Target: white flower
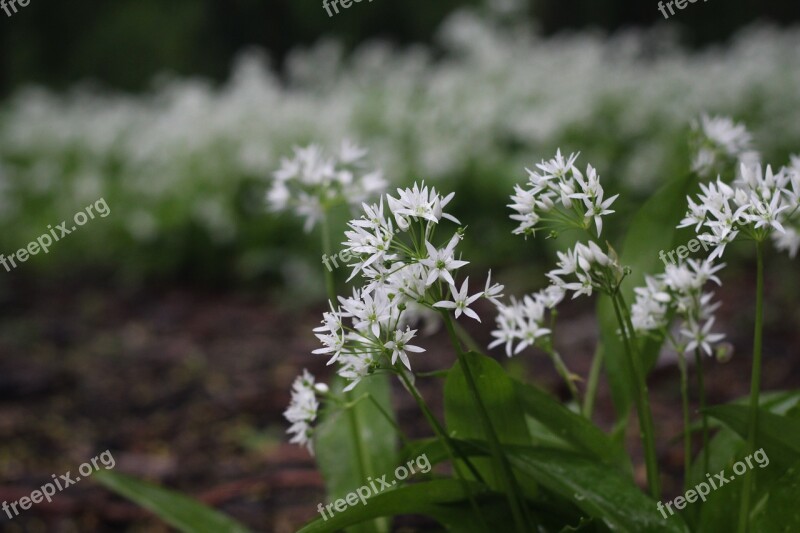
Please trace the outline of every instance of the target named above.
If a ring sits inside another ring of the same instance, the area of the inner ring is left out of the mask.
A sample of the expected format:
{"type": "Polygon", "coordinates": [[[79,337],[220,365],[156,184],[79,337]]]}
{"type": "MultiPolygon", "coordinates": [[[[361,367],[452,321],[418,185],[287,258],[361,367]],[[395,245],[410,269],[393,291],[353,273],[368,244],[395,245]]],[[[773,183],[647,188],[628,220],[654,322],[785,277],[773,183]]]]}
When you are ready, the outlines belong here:
{"type": "Polygon", "coordinates": [[[665,273],[652,277],[646,277],[646,286],[635,288],[636,298],[631,310],[631,319],[635,330],[639,332],[655,332],[665,336],[672,315],[682,321],[681,335],[689,342],[685,345],[674,340],[672,336],[667,336],[675,349],[682,351],[692,351],[699,347],[711,354],[711,345],[722,340],[724,335],[708,333],[714,322],[714,314],[719,305],[712,303],[713,293],[703,292],[703,288],[709,282],[722,284],[715,274],[725,266],[724,264],[715,265],[710,258],[703,261],[690,260],[683,264],[667,265],[665,273]]]}
{"type": "Polygon", "coordinates": [[[500,302],[496,303],[498,314],[496,318],[496,328],[491,335],[496,339],[489,344],[490,349],[504,344],[507,357],[521,353],[525,348],[535,345],[539,339],[546,337],[551,333],[550,329],[544,327],[545,313],[545,307],[538,295],[543,293],[538,293],[532,296],[526,296],[521,303],[512,298],[511,305],[506,305],[500,302]]]}
{"type": "Polygon", "coordinates": [[[476,312],[469,307],[474,301],[483,296],[483,293],[478,293],[472,296],[468,296],[468,281],[468,276],[463,283],[460,291],[451,283],[450,290],[453,301],[446,300],[437,302],[433,306],[437,308],[448,309],[454,309],[455,318],[459,318],[462,313],[469,317],[481,322],[479,317],[476,312]]]}
{"type": "Polygon", "coordinates": [[[693,124],[693,129],[698,139],[698,144],[692,165],[692,170],[706,178],[726,161],[732,159],[742,161],[757,159],[759,155],[752,151],[752,137],[744,125],[735,123],[730,117],[712,117],[705,114],[701,116],[700,121],[693,124]]]}
{"type": "Polygon", "coordinates": [[[748,215],[750,221],[755,222],[755,228],[767,227],[771,227],[783,234],[786,231],[777,218],[781,212],[789,208],[789,205],[781,205],[782,201],[782,197],[780,191],[775,191],[769,204],[759,200],[752,203],[752,214],[748,215]]]}
{"type": "Polygon", "coordinates": [[[429,188],[423,184],[422,190],[415,182],[412,189],[397,189],[399,199],[387,195],[388,204],[398,223],[401,227],[407,225],[406,218],[427,220],[437,224],[441,218],[445,218],[457,224],[461,223],[452,216],[443,212],[443,208],[453,199],[454,192],[443,198],[439,195],[434,188],[429,188]]]}
{"type": "Polygon", "coordinates": [[[342,163],[349,164],[355,163],[360,161],[367,155],[368,151],[347,139],[345,139],[342,143],[339,154],[339,159],[342,163]]]}
{"type": "Polygon", "coordinates": [[[533,295],[537,302],[538,302],[548,309],[553,309],[563,300],[565,293],[563,289],[556,285],[551,285],[546,288],[533,295]]]}
{"type": "Polygon", "coordinates": [[[685,352],[691,352],[700,347],[707,355],[712,355],[711,344],[716,343],[724,339],[724,335],[710,333],[710,330],[713,326],[715,318],[711,317],[701,327],[696,321],[691,321],[687,323],[688,327],[681,330],[681,334],[685,336],[690,341],[685,348],[685,352]]]}
{"type": "MultiPolygon", "coordinates": [[[[311,439],[313,432],[312,424],[316,419],[319,407],[316,395],[315,378],[305,369],[302,375],[297,377],[293,384],[290,403],[283,416],[292,424],[286,433],[294,434],[290,442],[305,446],[313,456],[313,443],[311,439]]],[[[319,390],[325,390],[324,386],[319,390]]]]}
{"type": "Polygon", "coordinates": [[[375,358],[375,352],[365,352],[343,354],[340,361],[341,366],[337,373],[343,378],[350,382],[344,389],[345,392],[352,390],[358,385],[363,378],[368,376],[372,372],[373,368],[377,366],[378,362],[375,358]]]}
{"type": "Polygon", "coordinates": [[[568,158],[564,158],[559,150],[555,158],[537,165],[538,171],[527,169],[529,177],[525,187],[517,185],[511,198],[512,203],[507,206],[516,212],[509,217],[519,224],[513,231],[514,234],[530,235],[535,233],[537,229],[543,228],[565,229],[574,228],[589,229],[592,220],[597,228],[598,236],[602,233],[603,217],[614,212],[610,208],[619,195],[604,200],[604,192],[595,168],[588,164],[585,177],[574,164],[579,155],[571,154],[568,158]],[[580,200],[583,206],[573,204],[573,200],[580,200]]]}
{"type": "Polygon", "coordinates": [[[800,232],[790,227],[784,232],[773,232],[772,236],[776,249],[788,252],[790,257],[793,259],[797,256],[798,250],[800,250],[800,232]]]}
{"type": "Polygon", "coordinates": [[[339,298],[343,311],[342,316],[351,317],[353,321],[353,327],[361,333],[371,332],[374,337],[381,338],[381,326],[387,326],[397,312],[385,293],[381,291],[376,291],[372,294],[364,291],[354,291],[354,296],[350,298],[339,298]]]}
{"type": "Polygon", "coordinates": [[[583,200],[586,210],[585,218],[593,218],[597,229],[598,236],[600,236],[602,229],[602,217],[615,212],[609,208],[619,196],[618,194],[606,200],[603,199],[604,191],[600,183],[595,169],[590,164],[587,168],[587,178],[585,182],[582,175],[577,169],[572,170],[576,181],[580,184],[582,192],[570,195],[570,197],[583,200]]]}
{"type": "Polygon", "coordinates": [[[319,145],[312,145],[302,148],[294,147],[294,158],[283,158],[279,169],[273,173],[273,181],[266,195],[270,210],[277,212],[290,211],[305,219],[304,228],[306,232],[310,231],[325,214],[329,205],[337,203],[346,203],[352,206],[357,206],[369,197],[384,190],[386,183],[380,171],[363,172],[363,159],[367,151],[348,141],[344,141],[337,157],[329,157],[319,145]]]}
{"type": "Polygon", "coordinates": [[[426,351],[423,348],[408,344],[414,337],[417,330],[412,330],[407,327],[405,332],[399,329],[395,331],[393,339],[385,344],[385,348],[391,351],[391,364],[395,365],[398,356],[408,370],[411,370],[410,362],[406,352],[419,353],[426,351]]]}
{"type": "Polygon", "coordinates": [[[504,286],[498,283],[492,284],[491,281],[491,270],[489,270],[485,286],[485,290],[482,294],[483,297],[491,301],[496,304],[499,298],[501,298],[503,295],[504,286]]]}
{"type": "MultiPolygon", "coordinates": [[[[575,168],[574,164],[580,154],[575,152],[565,159],[562,155],[560,149],[558,149],[555,158],[548,161],[543,161],[536,166],[544,173],[542,177],[545,180],[557,179],[558,180],[563,179],[567,174],[575,168]]],[[[534,174],[528,169],[528,173],[534,174]]]]}
{"type": "MultiPolygon", "coordinates": [[[[749,237],[760,241],[770,234],[778,246],[791,243],[791,237],[784,240],[774,234],[784,233],[796,223],[793,218],[799,207],[794,191],[796,180],[790,170],[782,169],[775,173],[769,165],[764,170],[760,164],[754,165],[741,164],[739,175],[731,187],[718,178],[716,183],[700,184],[701,190],[696,203],[689,199],[689,210],[679,227],[694,225],[696,230],[705,225],[710,231],[698,237],[716,248],[710,254],[711,259],[721,257],[727,244],[731,243],[743,232],[749,237]]],[[[791,251],[791,246],[784,245],[782,249],[791,251]]]]}
{"type": "Polygon", "coordinates": [[[421,265],[425,266],[428,270],[426,281],[426,285],[431,286],[436,280],[442,280],[451,285],[456,284],[450,272],[468,264],[468,262],[454,259],[454,255],[455,247],[462,237],[457,232],[451,239],[445,248],[437,249],[426,239],[424,243],[428,253],[428,257],[420,261],[421,265]]]}
{"type": "Polygon", "coordinates": [[[564,291],[574,291],[573,299],[581,295],[591,296],[595,288],[609,293],[615,289],[615,285],[622,278],[623,270],[616,260],[602,251],[596,243],[590,241],[587,245],[578,242],[575,248],[564,253],[556,252],[559,259],[557,263],[558,268],[551,271],[546,275],[552,282],[564,291]],[[568,282],[562,277],[575,275],[576,281],[568,282]]]}

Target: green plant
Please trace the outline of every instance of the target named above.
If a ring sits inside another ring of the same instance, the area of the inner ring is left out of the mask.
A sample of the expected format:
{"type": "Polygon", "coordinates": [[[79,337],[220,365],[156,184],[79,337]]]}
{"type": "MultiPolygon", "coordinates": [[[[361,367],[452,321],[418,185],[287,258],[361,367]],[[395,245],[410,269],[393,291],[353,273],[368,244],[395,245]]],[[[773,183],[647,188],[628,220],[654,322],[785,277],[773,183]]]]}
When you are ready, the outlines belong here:
{"type": "MultiPolygon", "coordinates": [[[[425,514],[452,531],[669,531],[754,530],[791,530],[798,520],[784,503],[798,497],[797,481],[800,464],[800,392],[761,395],[763,284],[763,243],[771,237],[779,248],[795,254],[800,243],[796,228],[800,175],[795,167],[763,172],[760,165],[742,164],[734,182],[700,183],[699,202],[689,201],[688,213],[680,201],[693,187],[699,162],[735,168],[749,156],[749,136],[731,121],[705,118],[697,131],[703,138],[692,171],[669,184],[653,199],[659,210],[646,203],[620,254],[599,238],[616,196],[607,199],[594,167],[579,171],[575,155],[543,161],[514,192],[511,206],[520,235],[578,233],[578,242],[558,255],[557,267],[547,274],[550,285],[537,293],[503,303],[503,287],[490,279],[470,296],[469,277],[458,283],[459,271],[468,264],[456,250],[468,230],[448,212],[454,194],[444,196],[423,183],[382,197],[378,203],[364,204],[362,215],[349,222],[343,246],[355,258],[350,277],[361,281],[349,297],[334,298],[332,278],[330,308],[315,333],[338,378],[330,388],[306,372],[295,381],[287,414],[294,441],[316,451],[332,503],[423,452],[431,464],[446,464],[413,484],[398,478],[359,504],[335,505],[337,511],[308,524],[301,532],[389,531],[389,518],[401,514],[425,514]],[[712,354],[722,335],[711,332],[717,307],[706,287],[725,266],[714,262],[740,235],[756,242],[758,261],[752,392],[746,401],[704,409],[699,426],[693,426],[687,405],[690,383],[687,354],[712,354]],[[654,423],[650,412],[647,376],[665,343],[680,355],[686,496],[663,504],[654,423]],[[513,379],[497,361],[483,354],[456,321],[462,317],[481,320],[471,306],[480,298],[493,302],[498,311],[492,346],[503,346],[509,358],[534,345],[547,352],[573,396],[565,406],[532,384],[513,379]],[[597,313],[605,334],[582,399],[578,381],[555,349],[556,307],[566,295],[587,296],[602,294],[597,313]],[[415,324],[432,320],[444,325],[452,347],[453,365],[430,375],[416,373],[413,362],[423,351],[415,324]],[[666,263],[663,274],[646,275],[678,238],[669,226],[708,227],[703,238],[714,248],[708,259],[666,263]],[[390,409],[388,378],[396,378],[416,402],[434,437],[415,441],[405,437],[390,409]],[[602,360],[620,412],[616,431],[608,436],[592,422],[591,416],[602,360]],[[647,495],[636,485],[631,461],[619,436],[627,425],[630,405],[636,405],[647,474],[647,495]],[[445,421],[439,420],[417,387],[418,379],[444,379],[445,421]],[[692,433],[700,430],[703,451],[692,460],[692,433]],[[731,467],[735,473],[718,486],[711,481],[713,471],[723,478],[731,467]],[[738,518],[729,510],[738,504],[738,518]]],[[[306,169],[290,179],[320,184],[333,175],[314,151],[299,151],[297,168],[306,169]]],[[[327,220],[325,203],[309,202],[316,210],[302,215],[327,220]]],[[[339,189],[322,186],[314,193],[325,199],[339,189]]],[[[323,225],[323,249],[331,254],[327,226],[323,225]]]]}

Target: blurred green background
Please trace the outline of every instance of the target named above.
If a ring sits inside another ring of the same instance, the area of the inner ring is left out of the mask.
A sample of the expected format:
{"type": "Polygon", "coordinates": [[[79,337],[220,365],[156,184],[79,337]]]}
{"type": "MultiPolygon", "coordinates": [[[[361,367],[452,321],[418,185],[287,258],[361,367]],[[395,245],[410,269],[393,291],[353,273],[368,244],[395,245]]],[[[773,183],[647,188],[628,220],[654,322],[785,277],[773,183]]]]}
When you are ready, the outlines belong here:
{"type": "Polygon", "coordinates": [[[582,151],[581,165],[596,165],[610,194],[623,192],[607,234],[613,243],[626,216],[664,182],[688,169],[687,133],[690,122],[703,112],[726,114],[746,123],[769,161],[779,166],[800,150],[800,38],[794,25],[800,18],[800,4],[791,0],[697,2],[665,22],[654,1],[493,0],[417,2],[382,0],[359,3],[329,18],[319,1],[277,1],[121,0],[113,2],[47,2],[38,0],[11,17],[0,15],[0,253],[10,254],[102,196],[113,214],[90,224],[15,271],[14,276],[49,276],[92,271],[122,283],[175,278],[221,284],[294,282],[316,295],[320,286],[303,281],[318,278],[318,237],[301,232],[302,222],[287,214],[267,214],[264,199],[271,173],[294,145],[315,142],[333,148],[346,137],[362,143],[393,185],[425,178],[443,191],[456,190],[455,212],[471,225],[474,264],[508,266],[537,259],[550,242],[521,245],[512,235],[506,205],[514,184],[525,177],[524,169],[557,150],[582,151]]]}
{"type": "MultiPolygon", "coordinates": [[[[232,59],[245,47],[256,46],[266,49],[277,65],[281,65],[288,52],[298,46],[311,44],[324,35],[339,37],[351,48],[371,38],[390,39],[398,43],[431,42],[438,26],[449,13],[461,7],[484,5],[483,0],[450,0],[424,1],[374,0],[370,5],[357,5],[330,19],[317,0],[170,0],[119,0],[112,2],[59,2],[38,0],[10,19],[0,15],[0,94],[31,82],[64,88],[88,78],[123,90],[147,89],[155,75],[168,70],[182,75],[197,74],[221,81],[229,74],[232,59]]],[[[648,26],[664,21],[654,0],[531,0],[526,3],[526,15],[548,36],[565,30],[596,29],[612,31],[631,26],[648,26]]],[[[761,20],[786,25],[800,20],[800,3],[793,0],[714,0],[690,5],[668,22],[680,25],[684,40],[695,46],[726,40],[742,27],[761,20]]],[[[517,2],[495,0],[498,9],[517,2]]]]}

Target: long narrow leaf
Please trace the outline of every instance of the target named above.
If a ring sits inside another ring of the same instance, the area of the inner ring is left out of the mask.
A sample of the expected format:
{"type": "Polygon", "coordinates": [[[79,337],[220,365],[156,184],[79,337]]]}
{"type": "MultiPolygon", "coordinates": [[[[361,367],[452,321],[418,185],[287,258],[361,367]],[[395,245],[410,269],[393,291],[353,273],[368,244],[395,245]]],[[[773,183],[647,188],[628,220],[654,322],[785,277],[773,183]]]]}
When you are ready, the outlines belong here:
{"type": "Polygon", "coordinates": [[[121,496],[152,512],[168,524],[185,533],[248,533],[248,529],[227,516],[200,503],[193,499],[186,496],[128,476],[108,471],[98,471],[92,478],[121,496]]]}

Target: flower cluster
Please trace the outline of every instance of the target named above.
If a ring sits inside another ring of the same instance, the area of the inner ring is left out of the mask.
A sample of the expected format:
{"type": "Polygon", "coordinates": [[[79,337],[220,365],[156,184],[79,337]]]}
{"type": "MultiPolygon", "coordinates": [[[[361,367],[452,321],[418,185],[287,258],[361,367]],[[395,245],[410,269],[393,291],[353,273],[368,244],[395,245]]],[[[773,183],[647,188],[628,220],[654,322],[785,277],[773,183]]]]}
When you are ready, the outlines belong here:
{"type": "Polygon", "coordinates": [[[692,170],[702,177],[707,178],[716,173],[721,172],[733,162],[749,164],[755,164],[760,160],[760,156],[752,147],[752,136],[744,125],[736,123],[729,117],[717,116],[711,116],[704,114],[692,126],[694,154],[692,164],[692,170]]]}
{"type": "Polygon", "coordinates": [[[503,288],[488,280],[484,290],[472,295],[468,295],[469,279],[465,279],[459,288],[456,282],[457,271],[468,263],[457,255],[456,248],[464,233],[459,229],[442,246],[435,246],[435,233],[442,219],[459,222],[443,210],[453,198],[453,194],[443,197],[433,188],[416,184],[411,189],[398,189],[398,197],[388,195],[377,204],[363,206],[363,216],[349,222],[343,245],[357,259],[350,278],[360,275],[364,285],[353,290],[352,296],[342,297],[324,314],[323,325],[314,330],[323,347],[313,351],[330,357],[328,364],[339,363],[338,374],[350,382],[346,390],[353,389],[361,379],[380,368],[394,368],[398,362],[411,371],[411,361],[408,354],[424,352],[423,348],[412,344],[418,331],[410,327],[421,314],[419,310],[436,311],[453,310],[457,319],[462,314],[477,320],[479,315],[469,307],[479,298],[496,299],[503,288]]]}
{"type": "MultiPolygon", "coordinates": [[[[495,340],[490,344],[490,348],[504,344],[507,355],[517,354],[534,344],[551,351],[550,338],[551,330],[545,327],[545,311],[554,309],[571,290],[573,299],[581,295],[591,296],[595,290],[614,294],[626,274],[611,246],[605,253],[596,242],[590,240],[587,244],[579,243],[565,252],[558,252],[557,268],[547,273],[550,286],[519,301],[512,298],[510,306],[496,300],[496,329],[491,333],[495,340]]],[[[585,176],[575,166],[577,153],[564,158],[559,150],[554,158],[537,165],[537,171],[528,170],[529,180],[525,188],[516,186],[510,207],[517,212],[509,217],[520,224],[513,234],[535,234],[536,230],[544,228],[580,228],[588,231],[593,221],[599,237],[602,230],[602,217],[613,212],[609,208],[619,195],[604,200],[604,191],[594,168],[589,164],[585,176]]]]}
{"type": "Polygon", "coordinates": [[[565,291],[574,291],[573,299],[581,295],[591,296],[594,290],[599,290],[610,294],[615,292],[624,277],[625,273],[619,262],[615,252],[609,246],[609,253],[605,253],[595,242],[590,241],[588,245],[579,243],[572,249],[565,253],[557,252],[558,259],[557,268],[546,274],[551,282],[565,291]],[[564,276],[574,276],[573,281],[564,280],[564,276]]]}
{"type": "Polygon", "coordinates": [[[711,333],[715,319],[714,314],[720,303],[712,303],[713,292],[704,292],[704,288],[709,281],[721,285],[720,280],[715,274],[725,266],[724,264],[715,265],[710,258],[700,262],[690,259],[685,263],[667,265],[665,272],[659,275],[646,277],[646,285],[635,289],[636,299],[631,311],[631,319],[634,329],[640,333],[656,333],[667,336],[674,348],[681,352],[691,352],[698,348],[711,355],[712,345],[721,341],[725,335],[711,333]],[[675,339],[668,330],[673,316],[682,320],[679,339],[675,339]]]}
{"type": "Polygon", "coordinates": [[[366,171],[364,158],[368,154],[366,150],[348,141],[344,141],[335,157],[328,156],[318,144],[294,149],[294,158],[282,158],[280,169],[273,173],[274,180],[267,194],[267,200],[271,209],[276,212],[291,210],[298,216],[305,218],[304,229],[309,232],[321,218],[327,209],[333,205],[347,203],[355,208],[372,196],[383,192],[387,185],[381,171],[366,171]]]}
{"type": "Polygon", "coordinates": [[[525,296],[521,302],[511,297],[511,305],[506,305],[499,301],[495,302],[498,312],[496,319],[496,328],[491,334],[495,338],[489,345],[490,349],[504,344],[507,357],[517,355],[530,346],[539,345],[547,340],[552,331],[545,327],[546,311],[554,309],[562,300],[565,292],[558,286],[552,285],[545,289],[529,296],[525,296]]]}
{"type": "Polygon", "coordinates": [[[536,230],[547,229],[555,230],[574,227],[589,229],[593,220],[599,237],[602,231],[602,217],[615,212],[609,209],[619,195],[604,200],[604,192],[595,169],[588,164],[585,176],[574,164],[579,154],[572,154],[565,159],[559,150],[554,159],[536,164],[537,170],[526,169],[530,177],[525,187],[515,186],[515,194],[511,196],[513,203],[508,206],[517,213],[510,216],[512,220],[519,222],[519,226],[514,230],[514,234],[535,235],[536,230]]]}
{"type": "Polygon", "coordinates": [[[321,383],[315,383],[315,378],[305,369],[302,375],[298,376],[293,384],[290,404],[284,413],[284,417],[292,424],[286,433],[294,434],[290,442],[306,446],[309,452],[313,454],[313,444],[312,439],[313,429],[312,424],[316,419],[319,408],[319,403],[317,399],[317,393],[324,394],[328,392],[328,387],[321,383]]]}
{"type": "Polygon", "coordinates": [[[716,247],[709,259],[721,257],[727,244],[735,240],[740,233],[759,242],[771,235],[779,249],[788,251],[794,258],[800,246],[800,236],[793,225],[788,232],[786,226],[796,223],[795,216],[800,205],[800,174],[791,168],[783,168],[776,172],[768,165],[764,171],[760,165],[749,166],[742,164],[740,174],[730,186],[718,178],[716,182],[700,185],[702,191],[695,202],[688,198],[688,211],[678,227],[694,226],[697,232],[703,225],[710,231],[698,237],[716,247]]]}

